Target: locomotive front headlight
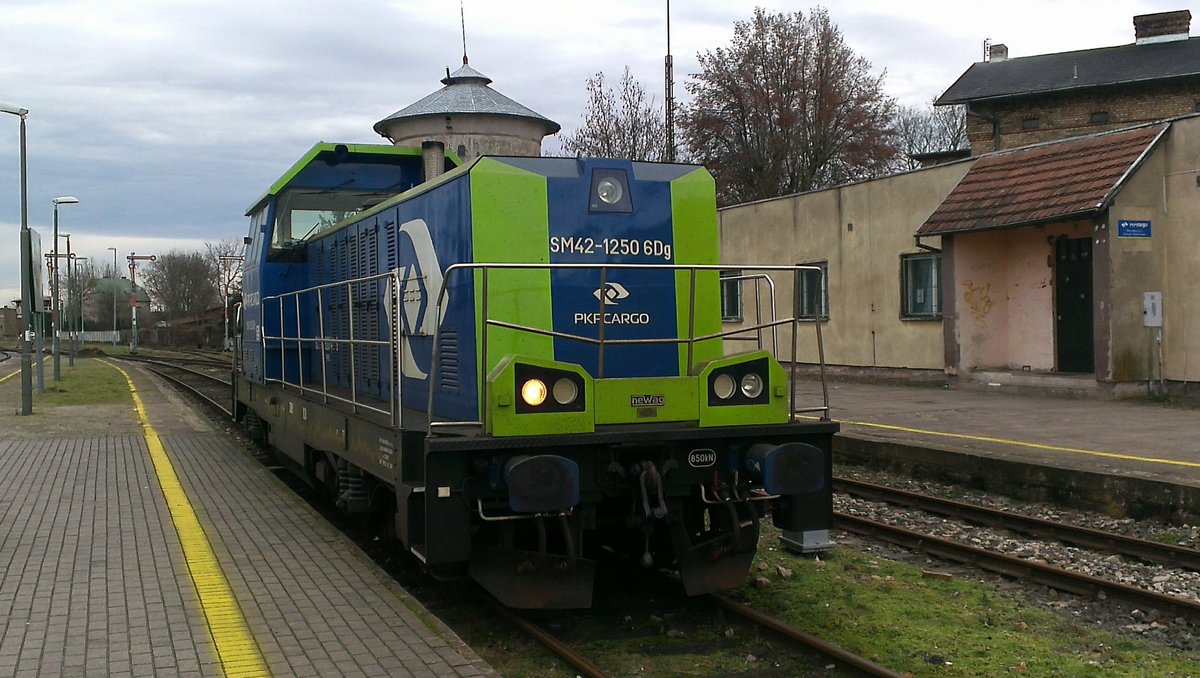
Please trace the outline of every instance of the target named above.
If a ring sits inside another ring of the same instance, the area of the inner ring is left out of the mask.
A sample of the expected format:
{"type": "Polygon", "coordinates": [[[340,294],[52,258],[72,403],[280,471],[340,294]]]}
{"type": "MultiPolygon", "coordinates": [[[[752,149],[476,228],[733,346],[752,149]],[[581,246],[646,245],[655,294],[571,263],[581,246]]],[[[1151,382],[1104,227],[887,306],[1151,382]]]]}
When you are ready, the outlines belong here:
{"type": "Polygon", "coordinates": [[[522,399],[527,405],[536,407],[542,404],[546,399],[548,392],[546,384],[541,379],[529,379],[521,386],[521,395],[522,399]]]}
{"type": "Polygon", "coordinates": [[[763,380],[757,373],[748,373],[741,378],[741,390],[744,396],[750,399],[755,399],[762,393],[764,384],[763,380]]]}
{"type": "Polygon", "coordinates": [[[597,185],[596,192],[599,199],[605,203],[610,205],[615,204],[620,201],[623,195],[623,190],[619,182],[609,176],[600,180],[597,185]]]}
{"type": "Polygon", "coordinates": [[[562,377],[557,380],[553,386],[552,393],[554,400],[561,405],[567,405],[575,401],[578,396],[579,390],[573,379],[562,377]]]}
{"type": "Polygon", "coordinates": [[[733,377],[727,373],[723,373],[716,376],[713,382],[713,390],[715,395],[722,400],[726,400],[732,396],[736,388],[736,383],[733,377]]]}

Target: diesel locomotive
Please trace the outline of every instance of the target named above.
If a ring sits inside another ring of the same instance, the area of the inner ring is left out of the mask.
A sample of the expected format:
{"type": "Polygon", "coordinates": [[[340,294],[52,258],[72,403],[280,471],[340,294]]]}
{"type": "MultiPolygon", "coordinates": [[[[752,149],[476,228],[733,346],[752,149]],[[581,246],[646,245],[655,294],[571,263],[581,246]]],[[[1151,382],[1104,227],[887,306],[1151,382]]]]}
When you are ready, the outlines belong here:
{"type": "Polygon", "coordinates": [[[780,365],[768,339],[781,333],[796,341],[819,341],[819,324],[768,308],[746,327],[722,330],[721,287],[790,284],[802,267],[735,267],[739,275],[721,278],[713,178],[700,166],[596,158],[482,157],[464,164],[432,142],[422,149],[321,143],[313,147],[250,208],[233,389],[235,417],[345,512],[373,519],[433,573],[467,573],[505,604],[516,607],[589,607],[598,557],[624,556],[647,567],[674,569],[690,595],[728,588],[744,582],[767,514],[795,549],[826,547],[832,512],[830,448],[837,425],[829,420],[827,403],[797,405],[792,375],[780,365]]]}

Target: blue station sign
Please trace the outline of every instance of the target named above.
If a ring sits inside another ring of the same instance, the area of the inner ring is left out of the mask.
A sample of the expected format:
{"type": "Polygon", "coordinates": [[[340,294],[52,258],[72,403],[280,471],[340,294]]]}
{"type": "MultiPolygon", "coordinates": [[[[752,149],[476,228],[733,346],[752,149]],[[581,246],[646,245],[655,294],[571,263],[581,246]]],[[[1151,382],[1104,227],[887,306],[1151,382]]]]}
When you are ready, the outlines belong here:
{"type": "Polygon", "coordinates": [[[1143,221],[1135,220],[1118,220],[1118,237],[1127,238],[1151,238],[1151,221],[1147,220],[1143,221]]]}

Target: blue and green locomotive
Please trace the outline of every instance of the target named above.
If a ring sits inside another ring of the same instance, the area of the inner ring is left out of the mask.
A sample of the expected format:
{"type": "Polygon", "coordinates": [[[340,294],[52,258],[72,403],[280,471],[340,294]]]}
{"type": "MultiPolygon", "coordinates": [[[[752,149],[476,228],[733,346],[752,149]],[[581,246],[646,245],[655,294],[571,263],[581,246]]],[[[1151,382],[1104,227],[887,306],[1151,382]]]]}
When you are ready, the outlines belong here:
{"type": "MultiPolygon", "coordinates": [[[[792,377],[765,348],[727,353],[720,306],[721,285],[742,283],[720,278],[714,183],[703,167],[594,158],[482,157],[465,165],[433,143],[423,149],[321,143],[310,150],[251,207],[234,389],[235,415],[347,513],[373,517],[434,572],[465,571],[506,604],[517,607],[590,606],[597,557],[606,550],[651,567],[675,569],[689,594],[725,589],[744,582],[759,540],[759,520],[769,514],[791,544],[818,548],[827,542],[831,518],[831,440],[838,427],[825,416],[798,418],[792,377]]],[[[758,336],[789,325],[794,336],[820,327],[774,316],[755,326],[758,336]]],[[[776,277],[794,275],[794,267],[766,267],[776,277]]]]}

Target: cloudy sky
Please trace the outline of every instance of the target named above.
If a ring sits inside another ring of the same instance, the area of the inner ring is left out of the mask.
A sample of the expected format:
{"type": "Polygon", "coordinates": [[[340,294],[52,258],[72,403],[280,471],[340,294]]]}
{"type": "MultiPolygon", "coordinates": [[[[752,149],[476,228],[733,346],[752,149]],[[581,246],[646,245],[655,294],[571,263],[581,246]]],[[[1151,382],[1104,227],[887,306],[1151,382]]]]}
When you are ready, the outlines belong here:
{"type": "MultiPolygon", "coordinates": [[[[458,3],[447,0],[23,0],[0,4],[0,102],[28,108],[30,223],[50,251],[54,196],[73,195],[81,203],[60,207],[60,232],[71,233],[74,252],[112,265],[110,246],[125,254],[201,250],[205,242],[240,239],[247,229],[243,211],[315,141],[383,143],[371,128],[375,122],[441,87],[439,79],[461,63],[462,41],[458,3]]],[[[903,105],[923,105],[946,89],[971,63],[981,60],[985,38],[1008,45],[1011,58],[1133,42],[1132,15],[1191,8],[1184,0],[1036,0],[945,2],[854,0],[826,4],[849,45],[886,75],[885,89],[903,105]]],[[[586,101],[585,79],[601,70],[615,80],[625,66],[661,101],[662,63],[666,48],[666,0],[547,1],[543,0],[463,0],[470,65],[494,79],[493,88],[574,131],[586,101]]],[[[687,75],[697,71],[696,53],[728,45],[734,22],[750,18],[757,3],[771,11],[809,11],[808,1],[675,0],[671,5],[671,47],[676,66],[677,97],[684,98],[687,75]]],[[[20,221],[18,118],[0,114],[0,307],[19,295],[17,246],[20,221]]]]}

